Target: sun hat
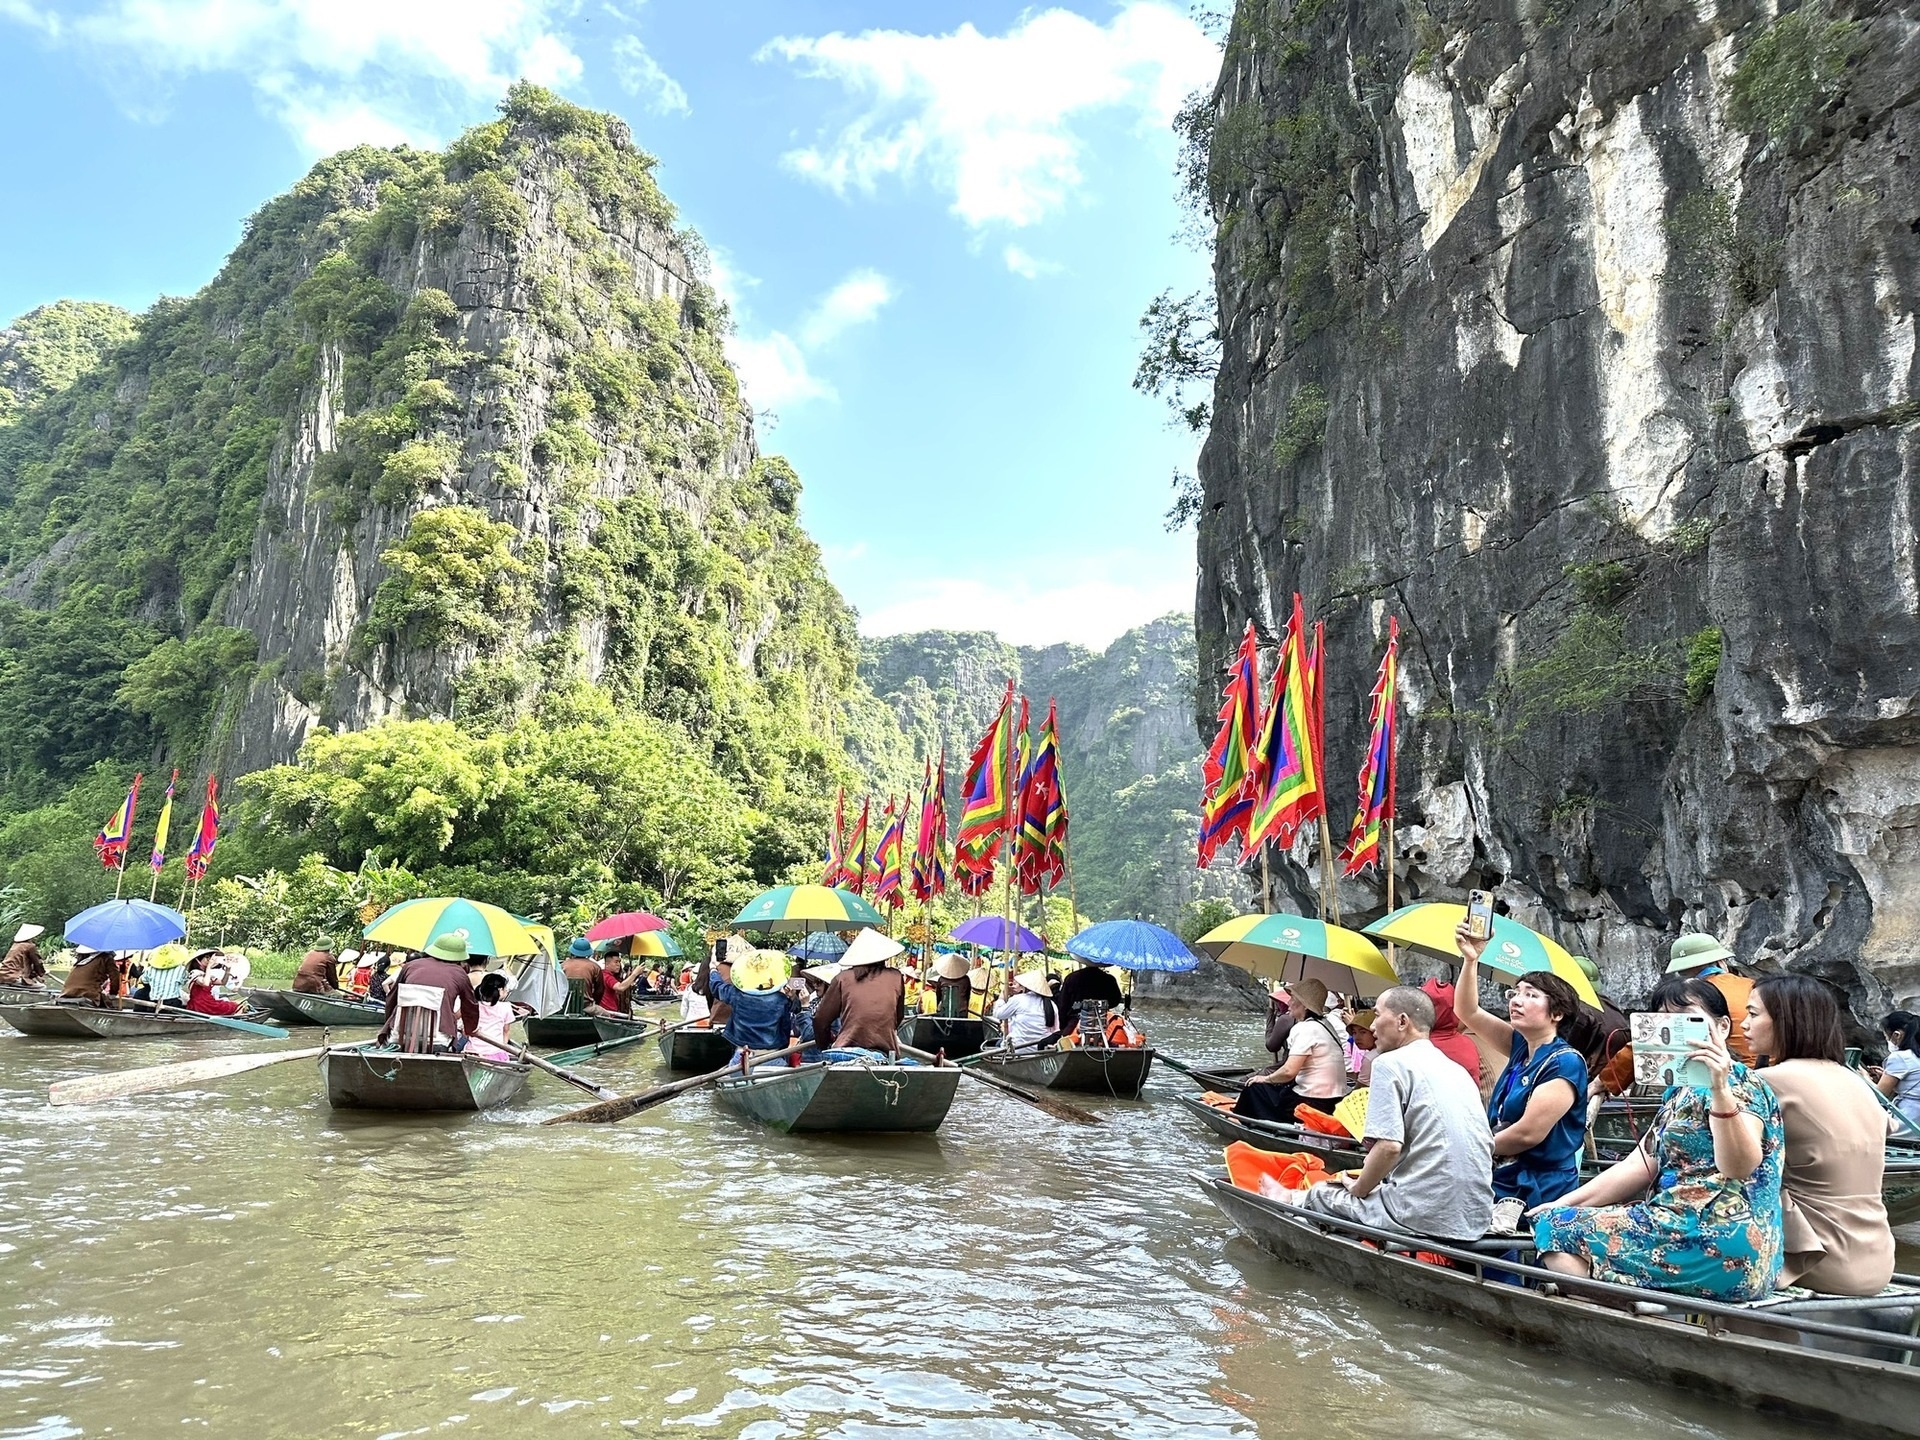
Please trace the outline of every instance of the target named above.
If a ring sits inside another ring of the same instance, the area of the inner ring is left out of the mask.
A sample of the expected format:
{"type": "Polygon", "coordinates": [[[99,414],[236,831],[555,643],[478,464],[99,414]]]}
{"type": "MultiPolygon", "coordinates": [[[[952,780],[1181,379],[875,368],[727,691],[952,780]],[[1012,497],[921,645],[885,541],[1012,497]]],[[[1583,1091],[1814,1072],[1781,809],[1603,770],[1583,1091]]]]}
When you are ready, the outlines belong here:
{"type": "Polygon", "coordinates": [[[362,956],[362,951],[349,947],[339,952],[338,962],[342,967],[351,968],[356,967],[362,956]]]}
{"type": "Polygon", "coordinates": [[[1328,995],[1326,984],[1310,976],[1296,982],[1292,988],[1292,998],[1298,1001],[1310,1012],[1325,1012],[1328,995]]]}
{"type": "Polygon", "coordinates": [[[466,931],[455,930],[435,938],[426,947],[424,953],[431,957],[457,964],[468,964],[474,957],[469,956],[466,931]]]}
{"type": "Polygon", "coordinates": [[[730,984],[743,991],[771,992],[780,988],[788,978],[788,960],[784,953],[771,950],[757,950],[731,963],[730,984]]]}
{"type": "Polygon", "coordinates": [[[1035,994],[1050,998],[1052,994],[1052,984],[1044,971],[1022,971],[1015,977],[1016,983],[1035,994]]]}
{"type": "Polygon", "coordinates": [[[968,974],[968,966],[965,958],[957,954],[940,954],[935,957],[933,967],[936,974],[943,978],[951,980],[960,978],[968,974]]]}
{"type": "Polygon", "coordinates": [[[1673,943],[1670,952],[1670,960],[1665,973],[1679,973],[1734,959],[1734,954],[1713,936],[1695,933],[1682,936],[1673,943]]]}
{"type": "Polygon", "coordinates": [[[831,984],[840,972],[841,966],[837,963],[830,962],[802,970],[801,975],[807,978],[816,980],[823,984],[831,984]]]}
{"type": "Polygon", "coordinates": [[[839,961],[841,968],[880,964],[904,952],[904,946],[877,931],[867,929],[859,932],[839,961]]]}
{"type": "Polygon", "coordinates": [[[13,943],[21,943],[33,940],[45,933],[45,927],[35,924],[27,923],[19,926],[13,938],[13,943]]]}
{"type": "Polygon", "coordinates": [[[570,942],[567,953],[569,958],[591,958],[593,951],[591,943],[584,938],[577,937],[570,942]]]}
{"type": "Polygon", "coordinates": [[[1591,958],[1583,955],[1577,955],[1572,957],[1575,964],[1590,983],[1597,983],[1600,977],[1597,965],[1591,958]]]}

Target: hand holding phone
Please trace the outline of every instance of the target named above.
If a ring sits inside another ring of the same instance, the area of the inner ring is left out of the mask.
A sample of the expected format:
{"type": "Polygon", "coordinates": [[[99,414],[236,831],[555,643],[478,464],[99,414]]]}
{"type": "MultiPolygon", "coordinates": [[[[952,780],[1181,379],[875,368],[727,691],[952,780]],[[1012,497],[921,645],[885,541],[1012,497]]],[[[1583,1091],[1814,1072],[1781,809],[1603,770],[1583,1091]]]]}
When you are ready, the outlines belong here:
{"type": "Polygon", "coordinates": [[[1471,891],[1468,898],[1466,922],[1469,934],[1475,939],[1486,940],[1492,936],[1493,898],[1490,892],[1476,889],[1471,891]]]}

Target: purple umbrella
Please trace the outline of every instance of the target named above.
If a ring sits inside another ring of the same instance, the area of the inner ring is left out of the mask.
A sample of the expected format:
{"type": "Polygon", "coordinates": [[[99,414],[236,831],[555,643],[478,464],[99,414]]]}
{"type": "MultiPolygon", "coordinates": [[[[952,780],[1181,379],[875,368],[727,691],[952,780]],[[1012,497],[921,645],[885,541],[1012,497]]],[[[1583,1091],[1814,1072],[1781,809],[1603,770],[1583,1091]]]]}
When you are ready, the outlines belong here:
{"type": "Polygon", "coordinates": [[[981,916],[968,920],[957,927],[950,937],[953,941],[995,951],[1031,953],[1042,952],[1046,948],[1043,940],[1034,932],[998,916],[981,916]]]}

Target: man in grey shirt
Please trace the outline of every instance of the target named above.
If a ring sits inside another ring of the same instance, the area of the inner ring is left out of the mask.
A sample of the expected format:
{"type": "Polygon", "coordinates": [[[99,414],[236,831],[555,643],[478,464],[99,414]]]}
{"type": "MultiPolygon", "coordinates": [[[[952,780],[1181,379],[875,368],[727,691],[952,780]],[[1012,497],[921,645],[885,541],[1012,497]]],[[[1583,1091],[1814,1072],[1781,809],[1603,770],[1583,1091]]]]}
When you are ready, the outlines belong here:
{"type": "Polygon", "coordinates": [[[1305,1191],[1304,1207],[1375,1227],[1450,1240],[1474,1240],[1484,1235],[1492,1215],[1492,1139],[1477,1087],[1461,1066],[1437,1049],[1428,1038],[1436,1016],[1431,998],[1418,989],[1395,986],[1378,997],[1375,1030],[1378,1045],[1373,1062],[1364,1137],[1369,1152],[1361,1172],[1350,1181],[1329,1181],[1305,1191]]]}

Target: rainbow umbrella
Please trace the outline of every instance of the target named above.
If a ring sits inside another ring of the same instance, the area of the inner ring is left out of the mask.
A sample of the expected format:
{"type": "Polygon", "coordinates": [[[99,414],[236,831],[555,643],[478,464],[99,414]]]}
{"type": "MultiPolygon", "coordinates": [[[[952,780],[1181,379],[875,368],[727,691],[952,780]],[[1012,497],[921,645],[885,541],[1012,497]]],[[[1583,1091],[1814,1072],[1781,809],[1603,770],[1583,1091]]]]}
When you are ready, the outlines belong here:
{"type": "Polygon", "coordinates": [[[364,929],[365,937],[391,947],[419,952],[437,939],[455,932],[464,932],[469,953],[493,957],[543,954],[542,942],[521,922],[501,907],[457,897],[431,897],[407,901],[391,907],[364,929]]]}
{"type": "Polygon", "coordinates": [[[1392,965],[1375,944],[1360,932],[1311,918],[1285,913],[1240,915],[1209,932],[1195,943],[1195,948],[1221,962],[1247,971],[1258,978],[1280,980],[1317,978],[1331,990],[1355,995],[1376,994],[1384,986],[1400,983],[1392,965]]]}
{"type": "Polygon", "coordinates": [[[633,956],[649,958],[678,958],[684,955],[683,949],[667,931],[660,930],[637,933],[630,937],[626,953],[633,956]]]}
{"type": "MultiPolygon", "coordinates": [[[[1599,997],[1568,951],[1551,939],[1509,917],[1493,916],[1492,935],[1481,962],[1492,970],[1516,978],[1530,971],[1547,970],[1570,983],[1580,999],[1598,1009],[1599,997]]],[[[1397,909],[1366,926],[1364,934],[1407,947],[1440,960],[1457,963],[1460,959],[1454,931],[1466,917],[1466,906],[1441,902],[1420,902],[1397,909]]]]}
{"type": "Polygon", "coordinates": [[[877,910],[863,899],[842,889],[815,885],[780,886],[763,892],[742,909],[732,924],[746,931],[808,931],[820,929],[884,928],[885,922],[877,910]]]}

